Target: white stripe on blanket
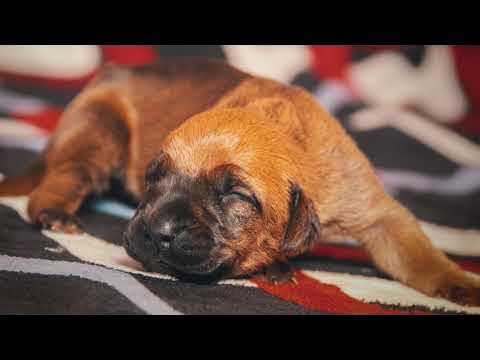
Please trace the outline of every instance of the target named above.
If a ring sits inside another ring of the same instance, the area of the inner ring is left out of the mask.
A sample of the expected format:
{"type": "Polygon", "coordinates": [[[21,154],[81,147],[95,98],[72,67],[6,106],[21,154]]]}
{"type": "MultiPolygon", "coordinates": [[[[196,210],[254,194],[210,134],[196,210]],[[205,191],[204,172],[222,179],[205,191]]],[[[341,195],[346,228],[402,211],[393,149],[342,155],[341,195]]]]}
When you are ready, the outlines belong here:
{"type": "Polygon", "coordinates": [[[0,118],[0,144],[5,147],[24,148],[35,152],[39,152],[43,150],[47,144],[49,136],[46,132],[38,128],[28,124],[11,119],[0,118]]]}
{"type": "Polygon", "coordinates": [[[378,303],[408,307],[411,306],[422,306],[432,310],[442,310],[454,312],[463,312],[471,314],[480,314],[480,307],[473,307],[461,306],[439,298],[433,298],[425,295],[396,281],[364,276],[320,271],[304,271],[305,274],[321,282],[337,286],[346,294],[358,300],[370,303],[378,303]]]}
{"type": "Polygon", "coordinates": [[[74,276],[93,281],[107,284],[118,291],[138,307],[148,314],[161,315],[178,315],[182,314],[175,310],[145,287],[131,275],[124,273],[115,271],[98,266],[74,262],[60,261],[55,261],[40,259],[32,259],[0,255],[0,270],[12,272],[16,272],[46,275],[69,276],[74,276]]]}
{"type": "Polygon", "coordinates": [[[37,113],[47,108],[48,104],[44,101],[34,97],[29,96],[13,91],[5,89],[0,88],[0,108],[2,111],[27,113],[32,114],[37,113]]]}
{"type": "Polygon", "coordinates": [[[381,181],[389,194],[394,195],[403,189],[408,190],[414,190],[415,192],[439,194],[442,195],[466,195],[476,191],[480,190],[480,169],[460,168],[452,174],[447,176],[433,176],[410,171],[376,168],[375,170],[381,181]]]}
{"type": "Polygon", "coordinates": [[[352,115],[350,123],[355,130],[364,131],[389,126],[395,128],[422,143],[430,147],[447,158],[462,166],[476,168],[480,168],[480,146],[472,142],[450,130],[427,119],[417,114],[396,108],[380,107],[372,107],[357,112],[352,115]]]}
{"type": "Polygon", "coordinates": [[[2,72],[23,75],[49,78],[65,80],[80,78],[90,74],[100,65],[102,58],[101,49],[96,45],[0,45],[0,68],[2,72]]]}

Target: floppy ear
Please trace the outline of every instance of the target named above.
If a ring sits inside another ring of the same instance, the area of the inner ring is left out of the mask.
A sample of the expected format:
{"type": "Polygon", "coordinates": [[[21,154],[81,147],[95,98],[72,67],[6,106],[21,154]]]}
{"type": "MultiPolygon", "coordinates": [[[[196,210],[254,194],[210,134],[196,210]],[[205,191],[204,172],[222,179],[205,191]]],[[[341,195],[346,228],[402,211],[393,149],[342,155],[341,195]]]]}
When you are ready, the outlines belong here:
{"type": "Polygon", "coordinates": [[[290,257],[298,255],[309,248],[312,245],[319,235],[321,227],[320,222],[318,218],[312,201],[307,198],[302,190],[299,186],[294,184],[291,189],[289,208],[289,219],[287,224],[283,247],[284,252],[287,257],[290,257]]]}

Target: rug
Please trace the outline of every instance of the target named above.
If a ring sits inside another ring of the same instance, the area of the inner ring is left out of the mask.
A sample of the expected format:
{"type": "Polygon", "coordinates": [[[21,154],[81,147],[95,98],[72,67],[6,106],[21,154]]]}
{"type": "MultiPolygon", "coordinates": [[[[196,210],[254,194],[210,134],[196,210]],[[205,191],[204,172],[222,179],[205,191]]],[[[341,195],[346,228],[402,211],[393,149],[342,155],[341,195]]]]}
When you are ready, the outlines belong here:
{"type": "MultiPolygon", "coordinates": [[[[9,176],[21,173],[44,147],[64,108],[96,72],[101,63],[108,61],[123,64],[138,64],[152,62],[163,56],[201,55],[225,58],[233,64],[252,72],[306,88],[339,120],[372,162],[387,191],[413,212],[422,222],[422,227],[435,244],[466,270],[480,274],[480,136],[474,131],[466,131],[453,121],[433,118],[434,112],[375,102],[355,89],[347,79],[320,72],[335,60],[326,58],[322,69],[315,55],[319,48],[300,46],[259,46],[161,45],[93,46],[30,48],[0,47],[0,173],[9,176]]],[[[373,266],[367,254],[351,239],[335,245],[322,245],[293,261],[298,284],[271,285],[259,279],[228,280],[213,284],[197,284],[182,282],[163,274],[144,272],[140,264],[128,257],[121,245],[122,234],[135,209],[113,190],[100,197],[90,197],[78,214],[85,226],[86,234],[79,236],[40,231],[30,224],[25,214],[26,197],[0,198],[0,314],[189,314],[204,315],[227,314],[301,315],[328,314],[480,314],[480,308],[459,306],[444,300],[428,297],[391,279],[373,266]]],[[[388,49],[412,63],[420,61],[411,52],[388,49]]],[[[373,58],[363,50],[360,56],[350,56],[354,64],[373,58]]],[[[347,65],[336,60],[337,67],[347,65]]]]}

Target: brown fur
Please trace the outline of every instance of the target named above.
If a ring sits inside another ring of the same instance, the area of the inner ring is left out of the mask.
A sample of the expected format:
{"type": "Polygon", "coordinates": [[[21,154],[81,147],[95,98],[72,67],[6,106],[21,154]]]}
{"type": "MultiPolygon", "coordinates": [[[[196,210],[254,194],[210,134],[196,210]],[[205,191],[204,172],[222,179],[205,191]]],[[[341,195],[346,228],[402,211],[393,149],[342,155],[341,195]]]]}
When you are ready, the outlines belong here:
{"type": "Polygon", "coordinates": [[[359,239],[378,267],[396,279],[428,295],[445,297],[456,302],[480,305],[480,282],[463,271],[430,243],[412,214],[385,193],[370,164],[341,126],[303,90],[243,73],[222,62],[190,58],[165,60],[155,67],[119,68],[110,65],[82,92],[66,110],[58,129],[43,157],[46,170],[42,176],[36,170],[19,182],[6,181],[0,185],[0,195],[30,193],[29,214],[34,221],[43,221],[42,212],[53,209],[73,216],[88,193],[103,190],[112,176],[119,175],[132,195],[140,200],[145,190],[144,175],[149,163],[163,149],[178,172],[190,177],[214,177],[218,168],[225,165],[236,167],[241,177],[253,187],[263,207],[261,217],[252,218],[247,232],[238,237],[227,251],[236,254],[233,276],[251,273],[271,264],[306,251],[311,244],[311,231],[322,233],[317,240],[330,241],[339,236],[349,236],[359,239]],[[299,207],[292,225],[289,206],[293,184],[300,189],[299,207]]]}

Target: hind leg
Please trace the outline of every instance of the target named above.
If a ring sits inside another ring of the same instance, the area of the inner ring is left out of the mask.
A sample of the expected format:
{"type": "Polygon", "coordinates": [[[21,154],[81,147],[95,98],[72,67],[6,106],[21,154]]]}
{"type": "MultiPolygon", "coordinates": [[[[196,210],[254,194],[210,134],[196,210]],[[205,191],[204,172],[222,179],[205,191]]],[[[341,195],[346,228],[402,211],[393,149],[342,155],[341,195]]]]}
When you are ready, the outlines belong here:
{"type": "Polygon", "coordinates": [[[80,109],[74,109],[65,114],[76,124],[74,128],[64,129],[46,155],[46,172],[41,182],[30,195],[28,207],[28,213],[32,221],[43,228],[59,232],[74,233],[81,232],[81,226],[75,215],[85,198],[92,192],[101,192],[107,184],[112,172],[120,167],[128,147],[128,131],[116,113],[104,106],[91,104],[80,109]]]}
{"type": "Polygon", "coordinates": [[[407,209],[386,194],[368,161],[352,144],[348,143],[349,148],[337,150],[339,155],[332,166],[338,166],[340,176],[334,178],[335,181],[325,185],[336,190],[329,203],[323,206],[323,211],[319,215],[320,220],[329,216],[333,234],[344,235],[356,239],[360,242],[378,268],[395,279],[429,296],[441,297],[459,304],[480,306],[480,278],[465,271],[434,246],[423,231],[414,215],[407,209]]]}
{"type": "Polygon", "coordinates": [[[432,245],[421,229],[413,215],[406,209],[392,200],[385,208],[384,214],[380,217],[371,226],[358,232],[357,236],[378,267],[396,279],[430,296],[437,296],[464,305],[480,306],[480,278],[471,275],[463,270],[432,245]]]}

